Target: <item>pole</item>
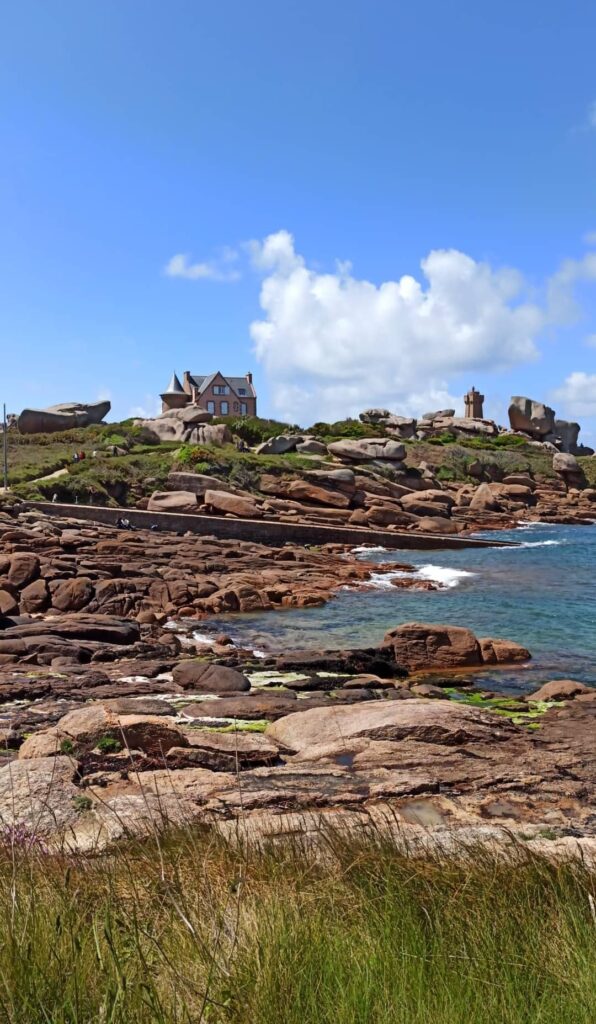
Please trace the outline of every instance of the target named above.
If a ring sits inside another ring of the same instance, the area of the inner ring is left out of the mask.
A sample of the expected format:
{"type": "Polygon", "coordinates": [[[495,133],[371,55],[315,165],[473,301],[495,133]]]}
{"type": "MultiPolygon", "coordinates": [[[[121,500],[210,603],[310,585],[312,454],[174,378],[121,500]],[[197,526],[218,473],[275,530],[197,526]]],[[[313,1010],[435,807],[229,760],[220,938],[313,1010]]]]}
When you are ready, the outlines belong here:
{"type": "Polygon", "coordinates": [[[5,402],[3,405],[3,465],[4,487],[6,492],[8,489],[8,436],[7,431],[6,408],[5,402]]]}

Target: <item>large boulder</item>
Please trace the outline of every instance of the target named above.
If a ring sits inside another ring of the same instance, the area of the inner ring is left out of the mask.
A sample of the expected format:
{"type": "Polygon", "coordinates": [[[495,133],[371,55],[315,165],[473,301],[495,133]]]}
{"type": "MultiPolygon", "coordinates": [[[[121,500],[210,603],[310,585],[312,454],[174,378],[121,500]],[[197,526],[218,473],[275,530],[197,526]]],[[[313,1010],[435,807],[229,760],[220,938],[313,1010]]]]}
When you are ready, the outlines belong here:
{"type": "Polygon", "coordinates": [[[191,492],[201,498],[204,497],[205,491],[209,489],[216,490],[230,491],[234,490],[225,481],[213,476],[197,473],[173,471],[168,475],[167,482],[167,489],[173,491],[182,491],[191,492]]]}
{"type": "Polygon", "coordinates": [[[563,480],[567,487],[581,487],[585,486],[586,481],[584,473],[575,456],[569,453],[557,452],[553,457],[553,471],[563,480]]]}
{"type": "Polygon", "coordinates": [[[255,450],[257,454],[266,455],[277,455],[296,450],[297,445],[301,443],[304,439],[302,435],[279,435],[260,444],[255,450]]]}
{"type": "Polygon", "coordinates": [[[385,636],[382,647],[392,650],[395,662],[410,672],[429,670],[447,670],[472,667],[488,664],[510,664],[528,661],[531,656],[527,649],[512,641],[489,638],[477,639],[471,630],[457,626],[410,622],[401,625],[388,632],[385,636]]]}
{"type": "Polygon", "coordinates": [[[555,413],[553,409],[538,401],[522,396],[512,396],[508,412],[511,429],[525,433],[538,441],[555,432],[555,413]]]}
{"type": "Polygon", "coordinates": [[[289,497],[293,500],[306,503],[346,509],[350,506],[350,500],[348,496],[340,491],[318,486],[306,480],[297,479],[293,481],[288,485],[287,492],[289,497]]]}
{"type": "Polygon", "coordinates": [[[427,669],[451,669],[478,666],[482,664],[482,658],[480,646],[472,631],[463,627],[412,622],[399,625],[384,636],[383,647],[389,647],[392,651],[396,662],[411,672],[427,669]]]}
{"type": "Polygon", "coordinates": [[[362,738],[370,740],[397,741],[406,739],[427,743],[454,745],[470,742],[490,742],[503,738],[515,728],[489,712],[448,701],[429,701],[416,699],[390,701],[372,701],[361,704],[314,708],[285,717],[267,727],[266,735],[291,751],[299,752],[316,747],[324,747],[339,741],[349,747],[350,742],[362,738]]]}
{"type": "Polygon", "coordinates": [[[592,694],[596,699],[596,688],[588,686],[578,681],[570,680],[553,680],[544,684],[537,690],[526,696],[525,700],[532,701],[564,701],[571,700],[582,694],[592,694]]]}
{"type": "Polygon", "coordinates": [[[199,502],[197,494],[189,490],[176,490],[164,492],[154,492],[149,499],[147,507],[148,511],[153,512],[166,512],[184,514],[194,513],[198,512],[199,506],[199,502]]]}
{"type": "Polygon", "coordinates": [[[339,458],[349,462],[378,461],[402,462],[406,456],[406,451],[404,445],[390,438],[369,438],[367,439],[343,439],[329,444],[328,449],[330,453],[339,458]]]}
{"type": "Polygon", "coordinates": [[[578,442],[578,437],[580,429],[580,425],[576,422],[555,419],[555,433],[556,437],[555,442],[560,451],[573,454],[577,454],[578,442]]]}
{"type": "Polygon", "coordinates": [[[227,425],[210,423],[212,416],[207,410],[194,406],[190,406],[181,409],[169,410],[153,419],[135,421],[159,441],[179,441],[220,447],[232,441],[232,435],[227,425]]]}
{"type": "Polygon", "coordinates": [[[190,659],[179,662],[173,669],[173,682],[183,689],[198,693],[217,694],[236,693],[250,690],[250,683],[247,677],[237,670],[228,667],[212,664],[202,659],[190,659]]]}
{"type": "Polygon", "coordinates": [[[263,511],[253,500],[226,491],[209,489],[205,491],[204,502],[206,507],[215,514],[224,515],[233,515],[242,518],[258,518],[263,515],[263,511]]]}
{"type": "Polygon", "coordinates": [[[436,431],[440,433],[453,433],[457,435],[480,435],[492,437],[496,436],[499,431],[495,422],[487,419],[456,417],[452,416],[446,417],[439,416],[434,419],[432,424],[433,432],[436,431]]]}
{"type": "Polygon", "coordinates": [[[24,409],[19,416],[17,422],[19,431],[24,434],[41,433],[50,433],[101,423],[112,407],[109,400],[90,404],[80,403],[64,403],[41,410],[24,409]]]}

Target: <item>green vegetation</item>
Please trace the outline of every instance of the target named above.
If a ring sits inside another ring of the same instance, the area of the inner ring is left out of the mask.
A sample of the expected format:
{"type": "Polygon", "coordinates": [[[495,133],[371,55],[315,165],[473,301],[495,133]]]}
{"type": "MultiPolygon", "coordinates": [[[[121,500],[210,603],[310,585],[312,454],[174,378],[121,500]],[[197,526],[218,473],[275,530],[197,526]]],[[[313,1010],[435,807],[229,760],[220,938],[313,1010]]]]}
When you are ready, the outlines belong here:
{"type": "Polygon", "coordinates": [[[343,438],[355,439],[379,436],[385,436],[385,431],[382,427],[363,423],[359,420],[348,418],[349,419],[333,422],[335,423],[318,422],[309,427],[304,433],[315,436],[326,443],[343,438]]]}
{"type": "Polygon", "coordinates": [[[98,750],[99,750],[103,753],[116,753],[122,750],[122,744],[116,737],[106,736],[100,739],[96,745],[98,750]]]}
{"type": "Polygon", "coordinates": [[[444,690],[452,698],[468,705],[484,708],[502,716],[509,718],[516,724],[525,725],[534,730],[539,728],[539,723],[532,720],[539,718],[555,705],[555,701],[526,701],[513,697],[507,697],[503,695],[491,697],[479,692],[465,692],[453,687],[449,687],[444,690]]]}
{"type": "Polygon", "coordinates": [[[0,848],[0,1021],[12,1024],[328,1024],[590,1024],[596,1017],[593,901],[596,879],[582,863],[549,863],[521,846],[507,859],[483,845],[450,857],[405,855],[381,832],[349,836],[328,830],[320,835],[318,847],[295,840],[258,849],[242,844],[242,824],[234,846],[194,828],[121,845],[108,856],[49,856],[35,835],[7,834],[0,848]]]}
{"type": "Polygon", "coordinates": [[[250,446],[255,446],[280,434],[303,433],[297,425],[292,425],[271,419],[265,419],[257,417],[228,417],[214,418],[213,423],[223,423],[228,426],[232,434],[242,439],[250,446]]]}
{"type": "MultiPolygon", "coordinates": [[[[47,500],[56,493],[59,501],[118,506],[133,506],[156,490],[164,489],[169,472],[177,468],[216,476],[242,489],[258,491],[261,473],[298,473],[325,465],[326,457],[318,459],[293,453],[277,456],[264,456],[238,451],[234,443],[221,447],[157,441],[148,431],[129,420],[121,423],[94,426],[53,434],[21,435],[11,430],[9,448],[9,481],[15,496],[32,500],[47,500]],[[73,453],[83,450],[87,456],[82,462],[73,463],[73,453]],[[39,479],[62,470],[61,475],[47,480],[39,479]]],[[[456,438],[448,432],[425,441],[406,440],[406,464],[415,468],[423,461],[434,467],[438,479],[445,481],[468,480],[471,462],[495,464],[505,473],[531,471],[547,476],[553,476],[551,455],[529,445],[521,437],[506,435],[495,438],[456,438]]],[[[235,435],[252,445],[284,431],[297,431],[295,426],[257,418],[236,419],[229,417],[224,420],[235,435]]],[[[309,431],[327,442],[343,437],[384,436],[384,429],[349,419],[330,424],[321,422],[313,425],[309,431]]],[[[596,486],[596,461],[587,458],[581,460],[589,481],[596,486]]],[[[391,479],[392,469],[376,470],[391,479]]]]}
{"type": "Polygon", "coordinates": [[[66,755],[71,755],[74,751],[74,745],[70,739],[63,739],[60,743],[59,749],[61,754],[66,755]]]}

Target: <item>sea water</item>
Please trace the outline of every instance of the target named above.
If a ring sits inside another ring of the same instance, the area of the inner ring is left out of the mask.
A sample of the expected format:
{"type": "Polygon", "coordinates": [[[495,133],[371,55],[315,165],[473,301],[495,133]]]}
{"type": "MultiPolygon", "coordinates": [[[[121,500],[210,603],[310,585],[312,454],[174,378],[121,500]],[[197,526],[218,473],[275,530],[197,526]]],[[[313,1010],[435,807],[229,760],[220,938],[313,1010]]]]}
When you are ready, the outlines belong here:
{"type": "Polygon", "coordinates": [[[292,649],[360,647],[379,645],[388,629],[412,620],[467,626],[479,636],[495,636],[516,641],[527,647],[533,656],[528,668],[484,672],[481,681],[500,690],[527,691],[551,678],[572,678],[596,685],[596,526],[562,526],[530,523],[509,532],[478,534],[487,538],[516,541],[517,547],[471,548],[430,552],[361,549],[358,556],[379,563],[401,560],[414,566],[417,579],[436,582],[440,590],[397,589],[385,574],[375,574],[370,584],[342,590],[324,607],[221,617],[209,623],[209,631],[226,632],[239,644],[274,653],[292,649]]]}

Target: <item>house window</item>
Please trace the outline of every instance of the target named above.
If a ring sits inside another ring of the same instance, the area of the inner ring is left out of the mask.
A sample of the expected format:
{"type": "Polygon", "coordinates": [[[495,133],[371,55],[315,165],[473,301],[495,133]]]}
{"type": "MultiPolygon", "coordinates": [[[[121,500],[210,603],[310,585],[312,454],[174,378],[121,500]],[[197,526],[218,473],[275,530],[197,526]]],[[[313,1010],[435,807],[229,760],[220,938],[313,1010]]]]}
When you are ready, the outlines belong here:
{"type": "Polygon", "coordinates": [[[245,396],[247,392],[246,393],[246,388],[240,386],[237,390],[237,394],[240,396],[245,396]]]}
{"type": "Polygon", "coordinates": [[[247,403],[241,401],[240,406],[240,411],[241,415],[247,415],[248,410],[247,405],[247,403]]]}
{"type": "Polygon", "coordinates": [[[229,403],[226,401],[221,401],[220,404],[220,413],[223,417],[224,416],[228,415],[229,407],[229,403]]]}
{"type": "Polygon", "coordinates": [[[207,404],[207,411],[212,414],[215,414],[215,403],[212,401],[208,401],[207,404]]]}
{"type": "Polygon", "coordinates": [[[216,395],[228,395],[230,390],[228,385],[214,385],[213,388],[213,393],[216,395]]]}

